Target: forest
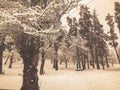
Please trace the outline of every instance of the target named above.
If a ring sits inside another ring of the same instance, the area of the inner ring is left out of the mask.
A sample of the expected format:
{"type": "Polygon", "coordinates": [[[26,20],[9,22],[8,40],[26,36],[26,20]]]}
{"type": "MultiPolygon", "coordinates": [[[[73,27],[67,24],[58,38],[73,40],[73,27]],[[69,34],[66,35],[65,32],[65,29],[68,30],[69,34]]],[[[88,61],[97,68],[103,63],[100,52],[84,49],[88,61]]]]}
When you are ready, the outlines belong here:
{"type": "MultiPolygon", "coordinates": [[[[119,44],[120,32],[120,2],[118,1],[113,3],[114,5],[114,14],[109,13],[104,17],[106,25],[110,28],[107,31],[102,23],[101,23],[97,13],[97,10],[95,9],[91,11],[89,6],[80,3],[85,0],[0,0],[0,81],[4,79],[2,79],[6,74],[9,68],[12,72],[12,68],[17,70],[16,64],[23,67],[18,69],[23,69],[22,74],[20,71],[18,75],[23,77],[22,82],[20,90],[42,90],[40,83],[41,78],[48,74],[49,68],[52,68],[51,72],[56,71],[55,73],[61,72],[61,68],[64,71],[69,70],[69,72],[80,72],[81,74],[87,72],[95,72],[92,70],[103,70],[100,72],[104,72],[104,70],[108,70],[118,65],[117,70],[120,71],[120,48],[119,44]],[[78,17],[71,17],[68,13],[75,8],[78,8],[77,12],[79,13],[78,17]],[[62,22],[66,20],[67,26],[61,26],[65,23],[62,22]],[[62,17],[67,14],[66,19],[62,17]],[[49,66],[48,70],[44,67],[48,67],[49,66]],[[7,67],[7,70],[4,69],[7,67]]],[[[89,89],[92,90],[108,90],[106,89],[89,89]]],[[[54,90],[53,88],[43,89],[44,90],[54,90]]],[[[72,90],[81,90],[79,89],[69,89],[72,90]]],[[[89,90],[87,89],[80,89],[83,90],[89,90]]],[[[2,87],[0,84],[0,90],[2,87]]],[[[109,90],[115,90],[114,88],[109,90]]],[[[67,90],[66,88],[62,90],[67,90]]]]}

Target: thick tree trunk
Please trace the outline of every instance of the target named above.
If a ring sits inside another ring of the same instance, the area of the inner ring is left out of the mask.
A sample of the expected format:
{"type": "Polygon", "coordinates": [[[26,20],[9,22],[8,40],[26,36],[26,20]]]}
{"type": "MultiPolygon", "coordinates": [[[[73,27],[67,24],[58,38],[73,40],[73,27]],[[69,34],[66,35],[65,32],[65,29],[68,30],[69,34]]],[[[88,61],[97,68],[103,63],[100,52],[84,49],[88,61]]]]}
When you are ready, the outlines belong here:
{"type": "Polygon", "coordinates": [[[24,67],[23,70],[23,81],[22,85],[21,90],[39,90],[38,79],[37,71],[38,73],[37,67],[38,63],[38,59],[40,44],[40,37],[38,36],[25,33],[21,30],[19,30],[15,31],[17,30],[13,31],[13,36],[17,50],[18,50],[20,55],[23,60],[24,67]]]}
{"type": "Polygon", "coordinates": [[[41,55],[41,60],[40,73],[41,75],[44,74],[44,69],[45,59],[45,55],[44,48],[42,48],[41,55]]]}
{"type": "Polygon", "coordinates": [[[38,80],[37,71],[38,71],[37,68],[36,62],[38,61],[34,60],[31,60],[31,58],[23,58],[24,62],[24,66],[23,75],[23,82],[21,90],[39,90],[38,80]]]}

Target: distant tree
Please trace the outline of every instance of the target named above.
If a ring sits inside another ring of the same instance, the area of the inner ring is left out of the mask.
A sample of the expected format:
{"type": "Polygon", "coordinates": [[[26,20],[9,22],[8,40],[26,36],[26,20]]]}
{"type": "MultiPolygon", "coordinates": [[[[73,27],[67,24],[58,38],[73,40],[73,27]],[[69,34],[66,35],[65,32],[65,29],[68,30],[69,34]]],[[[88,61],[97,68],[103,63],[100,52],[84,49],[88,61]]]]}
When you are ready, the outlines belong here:
{"type": "Polygon", "coordinates": [[[61,45],[61,43],[63,39],[63,38],[65,35],[64,31],[62,30],[60,30],[58,35],[54,37],[53,47],[54,49],[54,55],[53,56],[54,60],[52,61],[54,61],[53,66],[54,69],[55,67],[55,70],[58,70],[58,50],[61,45]]]}
{"type": "Polygon", "coordinates": [[[95,58],[97,66],[97,69],[100,69],[99,62],[101,61],[101,63],[103,67],[104,70],[104,63],[103,58],[107,56],[103,56],[106,55],[108,54],[106,54],[108,50],[107,45],[108,35],[106,34],[105,33],[103,29],[103,25],[101,25],[98,18],[96,14],[96,12],[94,9],[93,15],[92,19],[93,17],[93,25],[94,39],[95,50],[95,54],[96,58],[95,58]],[[99,57],[102,59],[100,60],[99,61],[99,57]]]}
{"type": "Polygon", "coordinates": [[[66,41],[66,43],[70,50],[72,56],[74,60],[74,62],[76,62],[77,71],[78,70],[83,69],[83,70],[87,67],[85,66],[86,62],[86,58],[87,60],[86,56],[87,56],[86,52],[83,51],[87,51],[83,48],[81,39],[83,39],[80,37],[85,35],[81,35],[79,29],[79,24],[76,19],[75,16],[73,19],[69,17],[67,17],[67,21],[70,28],[68,33],[68,37],[69,39],[68,40],[70,41],[66,41]]]}
{"type": "Polygon", "coordinates": [[[120,3],[119,2],[115,2],[115,8],[114,6],[115,14],[115,20],[117,24],[117,26],[119,30],[120,33],[120,3]]]}
{"type": "Polygon", "coordinates": [[[109,32],[110,34],[109,38],[110,42],[109,44],[114,48],[117,58],[120,64],[120,58],[117,50],[118,42],[116,41],[118,38],[116,32],[115,34],[114,25],[113,16],[112,16],[109,14],[107,15],[105,21],[106,19],[108,26],[109,24],[110,30],[109,32]]]}
{"type": "MultiPolygon", "coordinates": [[[[106,49],[102,49],[102,48],[106,48],[107,44],[106,42],[108,35],[107,37],[107,33],[106,35],[103,30],[103,26],[100,23],[95,10],[93,12],[93,16],[90,12],[88,7],[84,5],[83,4],[80,8],[79,16],[80,14],[79,22],[78,24],[74,24],[79,28],[79,33],[82,37],[83,39],[87,41],[86,46],[89,48],[91,56],[92,57],[91,64],[93,67],[94,69],[95,67],[95,62],[96,64],[97,69],[100,69],[100,59],[99,61],[100,54],[98,53],[102,52],[102,50],[104,50],[105,53],[107,51],[105,51],[106,49]],[[103,45],[100,43],[104,43],[103,45]]],[[[103,68],[104,67],[103,65],[103,61],[102,64],[103,68]]],[[[71,21],[70,18],[69,21],[71,21]]],[[[103,57],[100,58],[103,59],[103,57]]]]}
{"type": "Polygon", "coordinates": [[[95,61],[94,48],[94,41],[95,35],[93,30],[92,19],[92,14],[90,12],[88,7],[84,5],[82,5],[80,9],[79,16],[80,14],[79,23],[79,29],[80,27],[79,32],[83,39],[87,40],[86,46],[89,48],[90,52],[92,58],[91,63],[93,67],[94,68],[95,68],[95,64],[94,66],[95,61]]]}

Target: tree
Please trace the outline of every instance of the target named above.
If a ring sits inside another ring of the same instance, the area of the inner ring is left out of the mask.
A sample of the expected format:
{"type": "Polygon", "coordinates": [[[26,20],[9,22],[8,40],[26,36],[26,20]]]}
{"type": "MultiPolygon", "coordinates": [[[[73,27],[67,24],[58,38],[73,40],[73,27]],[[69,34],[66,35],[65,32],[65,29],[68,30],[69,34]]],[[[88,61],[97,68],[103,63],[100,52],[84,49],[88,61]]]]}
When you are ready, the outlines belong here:
{"type": "Polygon", "coordinates": [[[95,54],[96,58],[97,69],[100,69],[99,62],[101,61],[101,63],[103,67],[104,70],[104,62],[103,58],[107,56],[104,55],[107,55],[107,51],[108,51],[107,45],[108,35],[106,34],[105,33],[103,29],[103,25],[101,25],[98,18],[96,14],[96,12],[94,9],[93,15],[92,19],[93,17],[93,29],[95,37],[94,38],[95,52],[96,56],[95,54]],[[100,60],[99,61],[99,57],[102,59],[100,60]]]}
{"type": "Polygon", "coordinates": [[[94,27],[92,21],[93,17],[92,19],[92,14],[90,12],[88,7],[84,5],[82,5],[80,9],[79,16],[80,14],[79,23],[80,31],[79,29],[80,34],[84,40],[85,39],[87,41],[86,46],[89,48],[90,52],[92,58],[91,63],[94,69],[95,67],[94,63],[95,65],[95,56],[97,55],[94,54],[95,50],[94,52],[95,44],[94,45],[95,40],[94,42],[95,36],[93,28],[94,27]]]}
{"type": "Polygon", "coordinates": [[[2,59],[3,55],[3,52],[5,48],[4,40],[5,38],[4,34],[0,33],[0,74],[2,74],[2,63],[3,57],[2,59]]]}
{"type": "Polygon", "coordinates": [[[120,33],[120,3],[119,2],[115,2],[115,8],[114,6],[115,14],[115,20],[117,24],[117,26],[119,30],[120,33]]]}
{"type": "MultiPolygon", "coordinates": [[[[19,2],[7,1],[1,1],[0,10],[1,15],[0,13],[1,20],[0,25],[2,26],[1,28],[0,26],[1,30],[5,31],[4,33],[9,34],[14,38],[15,44],[17,48],[17,49],[21,56],[23,60],[24,65],[23,76],[23,84],[21,90],[37,90],[39,89],[38,82],[37,69],[39,49],[40,47],[40,41],[38,36],[37,38],[36,35],[39,36],[44,33],[51,31],[51,29],[54,29],[60,27],[60,19],[65,12],[77,5],[77,4],[79,0],[73,0],[67,3],[56,2],[59,0],[57,0],[49,1],[46,6],[46,0],[43,4],[45,4],[42,10],[41,7],[43,7],[38,5],[39,0],[19,0],[23,2],[23,4],[22,6],[19,2]],[[5,23],[5,27],[4,25],[5,23]],[[7,31],[5,30],[9,30],[7,31]],[[31,3],[32,2],[34,3],[31,3]],[[29,7],[26,7],[27,6],[29,7]],[[9,31],[10,30],[10,33],[9,31]]],[[[54,43],[53,43],[55,54],[55,69],[58,70],[57,56],[57,52],[59,47],[59,42],[61,42],[63,35],[60,35],[59,37],[59,32],[56,36],[56,39],[54,39],[54,43]]]]}
{"type": "Polygon", "coordinates": [[[58,50],[62,41],[64,36],[65,36],[65,34],[63,30],[60,30],[58,35],[56,36],[55,36],[53,44],[54,52],[54,59],[53,68],[55,68],[55,70],[58,70],[58,50]]]}
{"type": "MultiPolygon", "coordinates": [[[[99,66],[100,62],[99,64],[100,60],[99,61],[100,54],[98,53],[103,52],[101,51],[104,50],[104,51],[107,49],[104,49],[100,50],[102,49],[100,48],[105,48],[107,44],[106,42],[107,34],[105,34],[103,30],[103,27],[100,23],[96,14],[96,12],[94,9],[93,16],[90,12],[88,7],[84,5],[83,4],[80,8],[80,12],[79,13],[80,17],[79,19],[79,23],[75,23],[74,25],[79,28],[79,34],[83,37],[81,38],[87,41],[85,47],[86,45],[89,49],[91,54],[92,60],[91,59],[91,64],[93,67],[94,69],[95,67],[95,62],[96,64],[97,69],[100,69],[100,64],[99,66]],[[101,42],[102,44],[104,41],[104,45],[102,45],[104,47],[101,47],[101,42]]],[[[68,18],[70,23],[71,22],[72,22],[72,20],[68,18]]],[[[103,57],[100,58],[103,59],[103,57]]],[[[76,30],[75,28],[74,31],[76,30]]],[[[88,65],[89,67],[89,62],[88,65]]],[[[72,24],[68,24],[70,25],[72,24]]]]}
{"type": "Polygon", "coordinates": [[[44,74],[44,70],[45,58],[45,52],[44,48],[45,46],[43,40],[41,40],[41,60],[40,73],[41,75],[44,74]]]}
{"type": "Polygon", "coordinates": [[[110,42],[109,44],[114,48],[117,58],[120,64],[120,59],[117,49],[118,44],[116,40],[118,39],[117,34],[115,32],[114,27],[113,16],[112,16],[109,14],[107,15],[105,21],[106,19],[108,26],[109,24],[110,30],[109,32],[110,34],[109,38],[110,42]]]}
{"type": "Polygon", "coordinates": [[[69,39],[67,40],[70,40],[66,42],[67,46],[68,47],[69,47],[71,54],[71,55],[76,63],[77,70],[83,69],[83,70],[87,67],[85,65],[87,57],[85,56],[87,56],[86,52],[86,48],[84,46],[82,42],[83,39],[84,41],[84,38],[81,38],[85,35],[82,35],[79,29],[80,28],[81,28],[79,25],[79,24],[76,19],[75,16],[73,19],[69,17],[67,17],[67,21],[70,28],[68,33],[68,37],[69,39]],[[71,42],[71,43],[68,42],[72,41],[71,42]]]}
{"type": "Polygon", "coordinates": [[[22,58],[24,63],[23,78],[23,84],[21,90],[29,90],[27,89],[32,90],[39,90],[38,80],[37,71],[38,71],[37,69],[38,59],[40,44],[39,37],[34,36],[30,35],[27,34],[19,31],[20,32],[14,32],[14,34],[16,33],[18,34],[13,36],[15,41],[16,46],[18,50],[18,51],[20,54],[22,58]]]}

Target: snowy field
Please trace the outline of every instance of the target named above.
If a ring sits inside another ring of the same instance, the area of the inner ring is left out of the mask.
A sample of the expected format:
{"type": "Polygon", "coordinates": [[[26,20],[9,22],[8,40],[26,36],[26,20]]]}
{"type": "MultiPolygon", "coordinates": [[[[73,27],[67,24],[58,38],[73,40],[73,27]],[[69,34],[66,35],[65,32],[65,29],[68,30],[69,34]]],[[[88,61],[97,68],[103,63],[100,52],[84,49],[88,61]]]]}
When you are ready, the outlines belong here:
{"type": "MultiPolygon", "coordinates": [[[[75,71],[75,67],[73,65],[69,65],[67,69],[66,70],[62,64],[57,72],[53,69],[51,64],[47,60],[45,67],[45,75],[39,75],[39,78],[40,90],[120,90],[120,65],[114,65],[114,67],[111,66],[111,68],[103,70],[91,70],[93,69],[82,71],[75,71]]],[[[22,74],[23,65],[22,62],[18,61],[20,62],[13,63],[13,68],[11,69],[8,68],[8,63],[7,65],[3,65],[3,70],[5,70],[5,75],[0,75],[0,90],[2,89],[13,90],[20,90],[20,88],[22,84],[22,76],[18,74],[22,74]]],[[[38,68],[40,67],[39,65],[38,68]]]]}

